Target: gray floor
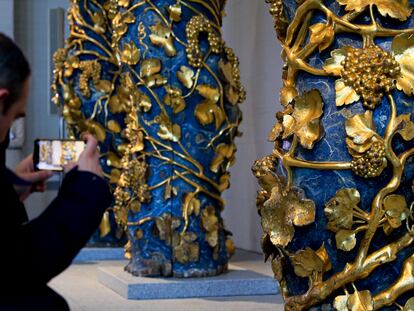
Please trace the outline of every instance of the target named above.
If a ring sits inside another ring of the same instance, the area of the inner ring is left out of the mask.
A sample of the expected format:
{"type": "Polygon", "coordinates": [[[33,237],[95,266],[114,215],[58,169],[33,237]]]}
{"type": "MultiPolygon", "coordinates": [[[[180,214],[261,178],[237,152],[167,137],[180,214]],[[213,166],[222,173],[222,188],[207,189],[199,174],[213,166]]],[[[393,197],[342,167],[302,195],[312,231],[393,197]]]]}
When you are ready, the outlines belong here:
{"type": "MultiPolygon", "coordinates": [[[[103,262],[93,262],[77,263],[73,265],[61,275],[51,282],[51,286],[66,298],[70,305],[72,311],[110,311],[114,310],[125,311],[133,310],[158,311],[246,311],[283,311],[282,300],[279,296],[254,296],[240,297],[197,299],[171,300],[159,300],[131,301],[124,299],[114,292],[102,285],[97,280],[97,267],[107,265],[112,265],[115,263],[110,261],[103,262]]],[[[235,264],[254,271],[268,275],[273,275],[268,264],[264,264],[261,255],[238,250],[232,261],[235,264]]]]}

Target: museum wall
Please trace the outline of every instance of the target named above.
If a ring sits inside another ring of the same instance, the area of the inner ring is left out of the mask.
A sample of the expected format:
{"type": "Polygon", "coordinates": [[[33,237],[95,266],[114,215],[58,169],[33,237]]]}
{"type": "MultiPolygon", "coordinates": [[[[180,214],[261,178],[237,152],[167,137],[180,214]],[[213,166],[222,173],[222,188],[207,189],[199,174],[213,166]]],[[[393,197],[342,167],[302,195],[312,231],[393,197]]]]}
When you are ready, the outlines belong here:
{"type": "Polygon", "coordinates": [[[256,208],[256,200],[257,182],[251,173],[250,169],[254,161],[260,157],[272,153],[272,144],[266,141],[267,136],[274,123],[275,113],[279,109],[278,96],[282,63],[280,57],[280,48],[274,34],[273,21],[267,10],[268,8],[264,0],[229,0],[227,7],[227,16],[224,20],[224,33],[227,44],[233,48],[240,59],[241,78],[247,92],[247,101],[241,105],[244,117],[241,129],[244,134],[242,138],[237,139],[236,143],[238,147],[237,162],[232,168],[232,186],[224,195],[228,205],[225,211],[224,216],[229,229],[234,233],[234,241],[237,246],[244,249],[260,251],[260,239],[262,231],[256,208]]]}
{"type": "MultiPolygon", "coordinates": [[[[273,125],[275,112],[280,108],[277,100],[280,84],[280,73],[281,69],[280,50],[275,39],[272,20],[267,11],[267,7],[264,1],[240,0],[228,0],[227,15],[224,24],[224,34],[228,45],[233,47],[241,62],[241,77],[248,94],[247,100],[242,106],[244,121],[241,128],[245,135],[237,140],[238,151],[236,164],[232,169],[232,188],[225,193],[227,205],[224,215],[229,230],[234,233],[234,240],[237,247],[250,250],[260,251],[259,241],[261,234],[260,222],[256,210],[255,202],[257,183],[250,170],[252,163],[258,158],[271,152],[272,145],[266,141],[267,134],[273,125]]],[[[33,140],[40,137],[59,137],[59,118],[51,113],[49,89],[50,57],[50,33],[49,18],[50,10],[59,7],[67,7],[68,0],[14,0],[14,21],[13,14],[5,14],[5,9],[13,0],[0,0],[0,31],[4,31],[14,24],[15,39],[25,51],[32,65],[34,73],[26,123],[26,136],[22,154],[29,154],[32,149],[33,140]]],[[[45,194],[34,196],[28,204],[28,210],[32,217],[38,215],[55,194],[55,191],[50,191],[45,194]]]]}

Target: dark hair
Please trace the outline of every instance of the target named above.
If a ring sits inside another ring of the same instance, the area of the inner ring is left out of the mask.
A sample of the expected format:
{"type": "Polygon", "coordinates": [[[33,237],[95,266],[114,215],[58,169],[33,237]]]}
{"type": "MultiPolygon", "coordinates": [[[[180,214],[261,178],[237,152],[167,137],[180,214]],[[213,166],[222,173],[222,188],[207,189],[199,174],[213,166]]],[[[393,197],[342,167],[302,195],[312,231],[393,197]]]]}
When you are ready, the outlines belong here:
{"type": "Polygon", "coordinates": [[[30,75],[31,71],[30,66],[26,58],[20,48],[15,44],[13,40],[0,32],[0,88],[7,89],[10,93],[6,100],[4,102],[3,113],[6,113],[15,102],[20,98],[22,89],[24,83],[30,75]]]}

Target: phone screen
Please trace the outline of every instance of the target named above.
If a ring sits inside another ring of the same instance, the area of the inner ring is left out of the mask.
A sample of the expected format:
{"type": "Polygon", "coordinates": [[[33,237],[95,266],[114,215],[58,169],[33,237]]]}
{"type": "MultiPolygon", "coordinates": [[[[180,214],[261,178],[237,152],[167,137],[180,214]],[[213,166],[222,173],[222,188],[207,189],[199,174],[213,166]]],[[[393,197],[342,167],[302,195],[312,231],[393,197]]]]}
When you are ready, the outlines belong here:
{"type": "Polygon", "coordinates": [[[40,139],[35,141],[34,165],[36,170],[63,171],[64,166],[70,163],[77,162],[81,153],[82,153],[85,147],[85,143],[83,141],[69,140],[42,140],[40,139]]]}

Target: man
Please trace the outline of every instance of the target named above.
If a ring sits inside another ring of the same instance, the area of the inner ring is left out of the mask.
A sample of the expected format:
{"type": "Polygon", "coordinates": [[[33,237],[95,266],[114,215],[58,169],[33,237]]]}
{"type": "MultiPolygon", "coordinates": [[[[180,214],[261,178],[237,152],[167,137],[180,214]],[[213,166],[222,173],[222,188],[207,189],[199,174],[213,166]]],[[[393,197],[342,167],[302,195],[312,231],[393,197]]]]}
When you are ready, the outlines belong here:
{"type": "Polygon", "coordinates": [[[102,177],[102,170],[100,165],[96,139],[90,135],[86,135],[87,146],[75,168],[67,174],[57,197],[41,216],[29,223],[22,202],[34,191],[44,191],[45,181],[51,177],[50,172],[34,172],[32,157],[26,158],[13,173],[5,167],[5,152],[8,142],[8,133],[13,121],[25,115],[26,104],[30,85],[30,67],[20,49],[7,37],[0,34],[0,203],[0,234],[2,253],[0,257],[0,310],[14,311],[27,310],[69,310],[66,301],[46,285],[49,281],[68,267],[78,252],[86,243],[98,226],[104,212],[110,205],[112,197],[107,184],[102,177]]]}

